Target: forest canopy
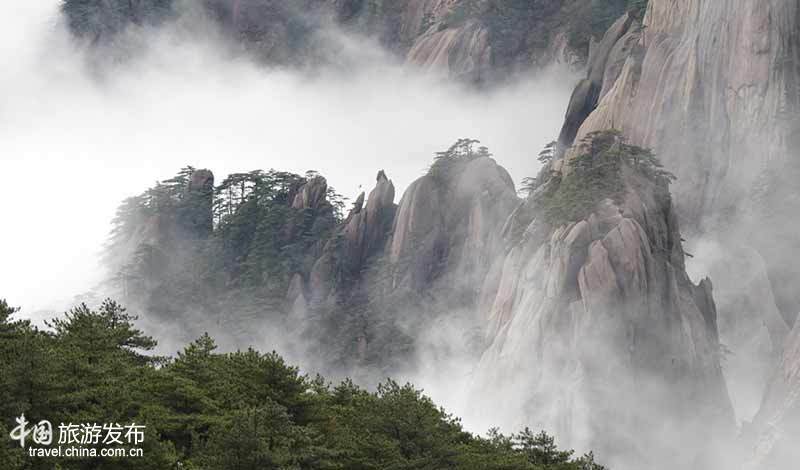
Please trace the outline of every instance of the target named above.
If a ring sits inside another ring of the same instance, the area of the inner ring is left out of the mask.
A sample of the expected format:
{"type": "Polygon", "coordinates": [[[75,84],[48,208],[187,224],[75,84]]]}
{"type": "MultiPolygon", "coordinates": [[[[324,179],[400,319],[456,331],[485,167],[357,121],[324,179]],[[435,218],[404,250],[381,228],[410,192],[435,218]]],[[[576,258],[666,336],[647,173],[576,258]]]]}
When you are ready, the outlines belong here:
{"type": "Polygon", "coordinates": [[[284,299],[293,274],[307,272],[343,217],[344,199],[319,175],[312,171],[303,175],[273,170],[257,170],[229,175],[216,186],[212,172],[187,166],[174,176],[123,202],[118,210],[105,254],[105,265],[113,275],[113,282],[124,303],[134,302],[155,318],[176,320],[191,310],[198,312],[224,310],[238,299],[247,298],[260,306],[259,311],[278,311],[286,309],[279,299],[284,299]]]}
{"type": "Polygon", "coordinates": [[[208,469],[444,469],[603,470],[591,454],[576,459],[571,451],[558,450],[551,435],[526,429],[509,437],[493,429],[484,438],[465,431],[458,419],[441,408],[414,386],[387,380],[370,392],[347,380],[333,386],[320,376],[310,377],[285,362],[277,352],[263,353],[252,349],[227,353],[218,352],[215,342],[207,333],[181,350],[175,357],[157,357],[150,354],[156,342],[135,326],[136,317],[110,299],[95,310],[82,305],[53,320],[43,330],[14,317],[16,310],[0,299],[0,434],[8,436],[16,417],[24,414],[34,421],[46,419],[54,423],[137,423],[145,426],[142,457],[122,459],[30,458],[16,442],[6,439],[0,447],[0,461],[5,469],[208,469]]]}

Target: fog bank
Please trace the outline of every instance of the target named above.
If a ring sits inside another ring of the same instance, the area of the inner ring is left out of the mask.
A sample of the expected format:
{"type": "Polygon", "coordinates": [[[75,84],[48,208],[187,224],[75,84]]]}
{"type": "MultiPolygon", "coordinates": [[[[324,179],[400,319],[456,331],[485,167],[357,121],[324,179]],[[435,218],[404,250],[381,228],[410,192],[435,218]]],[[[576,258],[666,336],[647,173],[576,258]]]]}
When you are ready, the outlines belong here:
{"type": "Polygon", "coordinates": [[[311,169],[321,172],[337,190],[353,200],[361,189],[371,189],[378,169],[384,169],[398,188],[398,195],[428,167],[434,154],[460,137],[479,138],[518,181],[538,171],[536,155],[541,147],[556,136],[574,80],[566,71],[552,71],[491,92],[477,92],[404,67],[361,38],[357,56],[347,59],[358,66],[310,75],[294,71],[267,69],[231,52],[211,31],[185,30],[180,24],[167,30],[142,32],[142,50],[114,66],[100,66],[62,29],[56,0],[18,3],[0,33],[0,84],[6,92],[0,104],[0,192],[5,230],[0,232],[0,295],[29,312],[47,308],[62,310],[73,296],[89,289],[102,277],[97,260],[119,201],[171,176],[184,165],[211,168],[220,182],[228,172],[273,168],[301,173],[311,169]]]}

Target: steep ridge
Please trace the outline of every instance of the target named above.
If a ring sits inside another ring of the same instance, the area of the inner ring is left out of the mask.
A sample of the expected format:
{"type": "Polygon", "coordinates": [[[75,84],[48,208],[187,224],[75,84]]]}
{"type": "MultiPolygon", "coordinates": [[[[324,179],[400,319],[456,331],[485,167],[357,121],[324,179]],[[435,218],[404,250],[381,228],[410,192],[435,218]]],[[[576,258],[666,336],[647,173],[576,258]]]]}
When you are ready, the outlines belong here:
{"type": "Polygon", "coordinates": [[[552,429],[573,448],[593,448],[614,468],[704,468],[702,452],[711,452],[713,438],[731,434],[734,421],[720,367],[715,308],[709,279],[694,286],[685,271],[681,237],[665,181],[634,163],[642,149],[627,146],[617,133],[594,135],[591,151],[584,146],[576,150],[584,164],[594,165],[589,173],[564,160],[553,161],[541,172],[537,189],[505,226],[512,245],[505,259],[499,286],[487,293],[493,300],[487,318],[488,346],[474,375],[474,404],[486,422],[500,418],[501,422],[552,429]],[[590,195],[582,216],[554,221],[548,210],[552,199],[569,197],[578,187],[594,184],[587,177],[616,161],[619,171],[604,175],[616,190],[606,198],[601,191],[590,195]],[[633,157],[621,162],[610,156],[628,153],[633,157]]]}
{"type": "Polygon", "coordinates": [[[711,274],[719,287],[721,340],[731,351],[727,376],[740,421],[753,417],[753,397],[763,392],[769,374],[780,359],[785,338],[800,309],[800,295],[795,287],[800,281],[800,264],[790,254],[800,250],[793,214],[800,212],[800,200],[795,179],[800,172],[800,164],[795,151],[800,133],[800,80],[800,7],[795,0],[770,0],[685,1],[651,0],[644,18],[623,17],[610,28],[590,57],[588,77],[575,89],[560,139],[562,151],[589,133],[612,127],[622,130],[632,143],[652,148],[667,167],[678,176],[674,189],[677,213],[695,243],[698,271],[711,274]]]}
{"type": "Polygon", "coordinates": [[[593,49],[588,80],[604,91],[585,100],[592,113],[580,122],[577,138],[597,130],[617,128],[629,135],[632,142],[654,149],[677,176],[676,197],[683,216],[694,223],[735,203],[739,187],[769,162],[776,164],[786,160],[785,146],[790,132],[785,126],[775,126],[783,110],[796,109],[798,99],[796,87],[797,65],[797,3],[790,0],[764,2],[752,0],[709,1],[697,0],[683,2],[652,0],[642,22],[626,16],[620,19],[606,34],[601,47],[593,49]]]}
{"type": "Polygon", "coordinates": [[[659,467],[700,468],[714,452],[714,440],[728,435],[735,426],[722,376],[716,313],[709,280],[693,285],[686,274],[681,239],[668,188],[670,177],[647,150],[627,144],[618,132],[601,132],[586,139],[571,157],[548,162],[525,200],[518,198],[510,175],[473,141],[464,138],[439,155],[427,173],[410,185],[396,206],[394,185],[382,170],[368,198],[361,194],[344,220],[337,219],[327,181],[317,174],[302,176],[271,171],[233,174],[214,190],[211,172],[189,168],[135,200],[132,218],[119,225],[117,249],[136,243],[170,256],[134,257],[131,282],[144,282],[136,309],[158,313],[163,321],[203,328],[214,323],[230,334],[242,330],[245,340],[268,329],[295,348],[287,353],[307,358],[306,368],[326,371],[331,377],[348,374],[364,384],[416,370],[423,363],[435,373],[446,372],[457,360],[470,365],[473,423],[486,416],[511,428],[525,425],[553,430],[568,446],[594,450],[615,468],[659,467]],[[142,236],[143,226],[159,225],[159,237],[142,236]]]}
{"type": "MultiPolygon", "coordinates": [[[[456,152],[410,186],[396,206],[392,181],[381,171],[369,199],[363,194],[330,240],[305,247],[313,260],[293,269],[287,292],[291,323],[304,338],[325,331],[310,353],[338,372],[365,371],[362,380],[408,368],[424,333],[452,328],[440,319],[455,318],[468,354],[478,363],[473,379],[474,410],[479,417],[552,429],[570,446],[595,449],[616,468],[707,468],[720,451],[710,441],[726,439],[735,426],[721,365],[725,344],[734,351],[734,361],[757,354],[756,364],[734,363],[756,380],[745,385],[760,393],[779,354],[783,352],[782,372],[776,373],[749,434],[760,443],[756,460],[769,461],[782,444],[774,436],[775,422],[791,438],[796,418],[792,370],[795,339],[783,346],[796,312],[795,266],[786,254],[796,252],[797,237],[762,228],[785,226],[798,202],[792,193],[774,190],[776,178],[786,178],[794,164],[789,150],[799,140],[794,116],[800,104],[797,82],[797,4],[788,0],[650,1],[646,15],[624,14],[591,49],[587,77],[575,89],[561,134],[558,158],[544,167],[532,196],[521,202],[507,173],[487,155],[456,152]],[[678,219],[694,234],[754,232],[743,246],[739,238],[721,239],[722,255],[708,269],[726,281],[716,291],[723,294],[718,321],[710,280],[694,285],[688,277],[678,219]],[[627,145],[620,135],[597,132],[620,128],[632,144],[653,147],[670,170],[678,174],[675,205],[666,189],[665,175],[650,164],[645,150],[627,145]],[[597,164],[622,148],[632,153],[620,161],[611,185],[589,183],[597,164]],[[726,278],[730,271],[747,271],[753,277],[737,284],[726,278]],[[609,144],[603,149],[585,150],[597,136],[609,144]],[[760,198],[749,198],[755,185],[760,198]]],[[[335,2],[338,22],[375,35],[416,64],[480,83],[499,71],[538,61],[538,48],[499,49],[485,9],[458,16],[460,2],[418,1],[401,8],[383,1],[378,9],[364,10],[362,2],[335,2]]],[[[240,2],[235,9],[219,1],[228,25],[238,32],[243,9],[254,8],[266,15],[248,28],[258,46],[282,48],[288,37],[268,26],[274,15],[259,2],[240,2]]],[[[288,206],[300,214],[328,206],[325,179],[313,178],[291,191],[288,206]]],[[[566,50],[550,34],[547,50],[566,50]]]]}
{"type": "MultiPolygon", "coordinates": [[[[475,308],[481,287],[490,280],[492,264],[504,251],[504,242],[500,234],[502,224],[518,203],[513,182],[507,172],[486,154],[474,150],[470,141],[460,141],[440,163],[408,187],[398,206],[393,203],[394,187],[383,171],[378,174],[377,182],[365,205],[362,194],[307,276],[298,274],[289,290],[293,321],[311,338],[320,331],[330,332],[318,344],[312,343],[308,356],[325,358],[327,362],[319,365],[321,369],[353,375],[369,382],[385,375],[414,369],[416,353],[425,346],[419,339],[430,325],[446,317],[457,321],[467,343],[472,329],[481,326],[475,308]]],[[[480,354],[476,344],[470,353],[480,354]]]]}
{"type": "Polygon", "coordinates": [[[447,368],[453,358],[473,363],[468,418],[474,425],[502,422],[511,428],[522,426],[550,429],[571,447],[594,450],[615,468],[708,468],[722,452],[715,446],[732,437],[735,425],[720,363],[722,351],[717,332],[717,316],[710,279],[694,285],[686,273],[682,241],[668,188],[670,177],[647,150],[627,144],[618,132],[601,132],[588,137],[573,153],[572,159],[557,159],[545,165],[528,199],[518,199],[508,174],[489,157],[463,149],[440,161],[407,189],[396,209],[389,198],[391,184],[381,171],[366,206],[360,196],[336,238],[329,243],[310,276],[289,289],[297,320],[307,325],[306,331],[332,331],[330,324],[343,325],[313,355],[346,360],[345,371],[367,381],[371,375],[414,369],[416,353],[433,348],[436,366],[447,368]]]}

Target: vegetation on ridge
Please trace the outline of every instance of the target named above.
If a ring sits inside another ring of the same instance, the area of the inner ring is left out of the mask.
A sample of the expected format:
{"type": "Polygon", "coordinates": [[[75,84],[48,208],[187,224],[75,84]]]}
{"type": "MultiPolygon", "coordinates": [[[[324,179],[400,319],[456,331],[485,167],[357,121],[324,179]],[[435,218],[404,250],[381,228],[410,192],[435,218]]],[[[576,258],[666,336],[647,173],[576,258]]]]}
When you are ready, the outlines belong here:
{"type": "Polygon", "coordinates": [[[477,144],[481,144],[479,140],[467,138],[460,138],[445,151],[436,152],[433,164],[429,167],[428,174],[441,185],[445,186],[453,181],[456,175],[463,171],[467,163],[479,158],[492,156],[486,146],[479,146],[475,148],[477,144]]]}
{"type": "Polygon", "coordinates": [[[537,178],[528,178],[523,181],[523,190],[532,196],[539,188],[543,188],[535,197],[545,220],[552,225],[559,225],[584,219],[589,216],[598,203],[606,199],[611,199],[620,204],[626,190],[623,178],[623,168],[628,167],[654,184],[659,197],[669,198],[668,186],[676,178],[670,172],[666,171],[651,150],[628,144],[621,132],[616,130],[593,132],[586,136],[577,148],[577,156],[564,161],[565,168],[560,171],[552,171],[552,144],[545,149],[540,156],[545,166],[541,175],[537,178]]]}
{"type": "Polygon", "coordinates": [[[157,184],[140,195],[126,200],[119,208],[106,252],[106,262],[124,302],[133,303],[154,318],[179,322],[184,315],[218,314],[227,310],[236,311],[245,317],[262,318],[268,312],[282,311],[290,281],[295,274],[308,272],[328,239],[342,219],[343,199],[316,173],[310,172],[304,176],[272,170],[232,174],[215,187],[211,171],[185,167],[175,177],[157,184]]]}
{"type": "Polygon", "coordinates": [[[333,387],[320,377],[307,377],[274,352],[266,354],[253,350],[217,353],[215,341],[206,334],[187,346],[173,358],[153,357],[148,353],[156,343],[133,325],[134,318],[115,302],[108,300],[96,311],[81,305],[51,322],[48,330],[40,330],[26,321],[13,319],[16,310],[0,299],[0,434],[6,436],[15,425],[14,418],[24,414],[32,422],[51,421],[57,435],[59,423],[135,423],[146,426],[141,458],[30,458],[18,443],[5,438],[0,445],[0,457],[4,470],[41,469],[134,469],[237,470],[288,469],[439,469],[602,470],[590,454],[577,459],[556,447],[552,436],[527,430],[507,437],[494,430],[485,438],[465,432],[458,419],[446,413],[415,387],[388,380],[371,393],[347,380],[333,387]]]}
{"type": "Polygon", "coordinates": [[[114,35],[122,31],[130,24],[147,25],[158,24],[173,14],[173,0],[144,0],[130,1],[110,0],[62,0],[61,9],[65,15],[70,28],[78,37],[87,37],[93,40],[114,35]]]}
{"type": "MultiPolygon", "coordinates": [[[[409,8],[418,8],[399,2],[358,1],[338,2],[327,1],[261,0],[238,2],[227,0],[205,0],[197,3],[217,22],[261,58],[273,63],[301,64],[310,58],[319,59],[325,52],[319,50],[317,14],[333,13],[343,27],[351,31],[377,36],[389,50],[404,53],[436,23],[438,29],[459,28],[469,21],[482,26],[487,33],[487,40],[492,52],[492,72],[502,79],[527,67],[545,67],[554,57],[554,46],[560,34],[564,34],[576,63],[587,59],[591,40],[599,40],[611,24],[627,11],[638,17],[643,16],[648,0],[459,0],[448,5],[445,15],[438,11],[426,11],[418,25],[416,35],[408,36],[401,31],[411,23],[409,8]]],[[[157,25],[176,17],[181,6],[173,0],[62,0],[62,11],[71,30],[77,36],[98,43],[113,42],[113,38],[129,26],[157,25]]],[[[479,82],[489,78],[481,74],[479,82]]]]}

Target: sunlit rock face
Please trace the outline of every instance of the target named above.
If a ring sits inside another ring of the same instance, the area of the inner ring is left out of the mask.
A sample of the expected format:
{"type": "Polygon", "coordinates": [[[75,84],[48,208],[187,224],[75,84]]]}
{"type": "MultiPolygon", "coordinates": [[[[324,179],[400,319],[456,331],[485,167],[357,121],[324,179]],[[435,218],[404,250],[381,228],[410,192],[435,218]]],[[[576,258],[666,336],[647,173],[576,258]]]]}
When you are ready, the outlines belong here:
{"type": "Polygon", "coordinates": [[[623,201],[602,200],[585,220],[550,228],[533,206],[528,219],[520,215],[516,225],[527,225],[507,256],[488,316],[488,344],[475,374],[473,395],[479,422],[499,421],[515,427],[528,426],[552,430],[571,447],[594,450],[614,468],[701,468],[715,438],[733,433],[733,416],[720,365],[716,313],[709,279],[695,286],[686,275],[680,233],[669,198],[657,196],[652,184],[627,170],[624,175],[626,194],[623,201]]]}

